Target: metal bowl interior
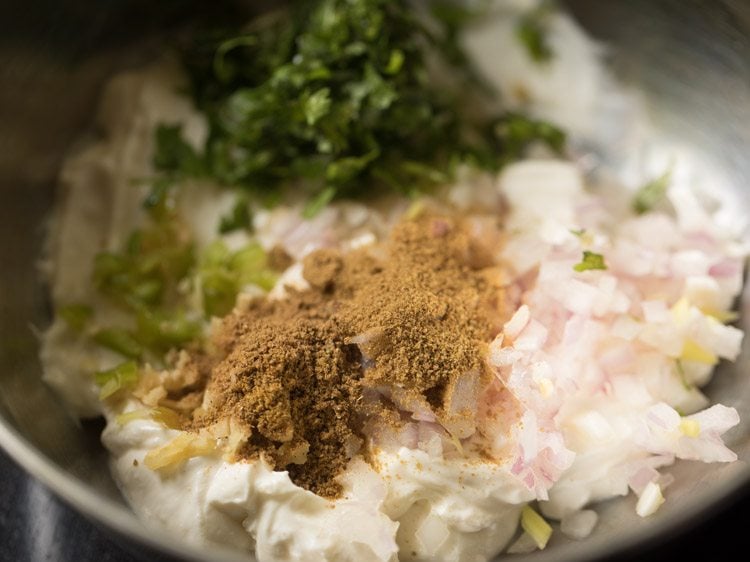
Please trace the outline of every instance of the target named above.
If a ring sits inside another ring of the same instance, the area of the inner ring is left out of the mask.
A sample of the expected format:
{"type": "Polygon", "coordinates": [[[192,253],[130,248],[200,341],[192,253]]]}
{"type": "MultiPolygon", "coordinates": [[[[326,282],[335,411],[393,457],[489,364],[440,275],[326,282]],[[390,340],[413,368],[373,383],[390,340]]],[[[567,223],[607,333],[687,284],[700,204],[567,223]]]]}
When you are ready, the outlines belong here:
{"type": "MultiPolygon", "coordinates": [[[[45,223],[54,204],[56,176],[61,160],[90,123],[99,87],[114,71],[150,60],[163,48],[163,36],[181,29],[186,15],[171,1],[158,8],[142,1],[108,3],[106,10],[92,0],[78,0],[64,5],[36,0],[20,12],[0,16],[0,240],[0,251],[0,444],[26,469],[81,512],[122,537],[125,542],[154,554],[190,559],[237,560],[237,553],[188,549],[181,540],[141,524],[127,507],[109,476],[106,454],[98,439],[99,423],[76,423],[40,379],[36,330],[47,324],[50,310],[35,266],[43,245],[45,223]]],[[[744,155],[750,143],[750,5],[740,0],[707,2],[671,0],[568,0],[567,7],[592,34],[612,46],[612,66],[623,81],[643,92],[662,143],[689,146],[710,169],[717,169],[750,209],[750,159],[744,155]]],[[[634,498],[606,502],[597,507],[602,518],[592,538],[574,543],[556,535],[548,549],[528,556],[528,560],[594,559],[664,539],[716,511],[750,482],[750,350],[747,346],[737,364],[723,365],[707,391],[712,399],[737,408],[743,420],[727,439],[741,459],[736,464],[712,465],[682,462],[673,467],[677,482],[669,488],[668,502],[654,517],[643,521],[634,514],[634,498]]],[[[740,302],[743,327],[750,328],[750,292],[740,302]]]]}

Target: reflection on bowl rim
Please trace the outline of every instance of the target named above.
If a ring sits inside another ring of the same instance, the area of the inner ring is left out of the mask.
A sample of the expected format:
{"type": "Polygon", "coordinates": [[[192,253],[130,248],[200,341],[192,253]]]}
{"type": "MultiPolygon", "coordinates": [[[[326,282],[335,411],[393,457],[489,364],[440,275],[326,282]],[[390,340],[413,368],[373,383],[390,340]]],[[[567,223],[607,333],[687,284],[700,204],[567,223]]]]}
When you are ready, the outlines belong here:
{"type": "MultiPolygon", "coordinates": [[[[205,560],[209,555],[211,560],[218,562],[248,561],[249,557],[230,550],[212,547],[210,552],[199,547],[186,546],[170,533],[162,532],[149,528],[125,507],[107,498],[103,498],[81,481],[62,470],[38,451],[16,431],[4,417],[0,414],[0,445],[15,461],[67,503],[88,518],[103,524],[108,528],[138,545],[153,549],[159,553],[188,560],[205,560]]],[[[551,547],[544,551],[538,551],[529,555],[511,555],[513,560],[522,561],[526,559],[543,560],[549,558],[587,560],[608,556],[628,550],[644,549],[667,540],[698,525],[700,514],[705,518],[715,514],[732,502],[732,493],[738,491],[750,478],[750,465],[728,480],[720,484],[709,494],[697,492],[679,512],[672,512],[669,517],[656,518],[646,530],[633,528],[625,530],[614,538],[592,536],[581,541],[551,547]]],[[[627,498],[617,498],[613,501],[627,501],[627,498]]]]}

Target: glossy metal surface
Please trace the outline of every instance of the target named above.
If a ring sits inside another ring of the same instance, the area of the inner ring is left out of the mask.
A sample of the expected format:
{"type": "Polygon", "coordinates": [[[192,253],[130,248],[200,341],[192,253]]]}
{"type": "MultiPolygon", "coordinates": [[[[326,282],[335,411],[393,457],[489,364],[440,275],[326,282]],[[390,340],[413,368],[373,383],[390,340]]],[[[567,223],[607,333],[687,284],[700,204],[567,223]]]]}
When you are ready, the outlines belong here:
{"type": "MultiPolygon", "coordinates": [[[[47,302],[35,268],[41,250],[45,220],[54,201],[55,178],[61,159],[89,124],[100,84],[115,70],[147,60],[159,52],[162,37],[176,30],[185,13],[175,8],[176,2],[112,1],[104,4],[91,0],[60,3],[34,0],[8,14],[0,7],[0,278],[0,443],[20,464],[83,513],[109,527],[132,545],[186,558],[233,559],[212,549],[210,554],[186,549],[182,541],[141,525],[129,511],[110,479],[96,424],[77,425],[67,414],[40,380],[35,329],[44,326],[48,318],[47,302]]],[[[750,198],[750,97],[750,3],[742,1],[650,0],[570,0],[566,4],[587,28],[613,46],[613,64],[619,75],[644,92],[663,141],[690,145],[709,165],[725,172],[727,181],[742,195],[743,206],[750,198]]],[[[593,558],[662,538],[711,513],[750,480],[750,354],[746,352],[737,364],[724,367],[710,389],[710,397],[738,408],[744,420],[728,439],[743,460],[731,465],[678,464],[673,471],[678,480],[669,490],[669,501],[656,516],[645,521],[633,515],[634,498],[609,502],[598,508],[602,518],[594,536],[581,543],[569,543],[559,536],[546,551],[528,557],[537,560],[593,558]]]]}

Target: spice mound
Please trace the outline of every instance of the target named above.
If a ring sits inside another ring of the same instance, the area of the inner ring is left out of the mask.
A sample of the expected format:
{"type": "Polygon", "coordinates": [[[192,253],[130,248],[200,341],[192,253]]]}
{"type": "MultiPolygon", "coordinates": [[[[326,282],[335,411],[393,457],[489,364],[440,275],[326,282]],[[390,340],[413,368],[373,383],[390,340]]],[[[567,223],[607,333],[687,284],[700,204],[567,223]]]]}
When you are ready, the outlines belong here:
{"type": "Polygon", "coordinates": [[[236,459],[264,458],[275,470],[288,470],[293,482],[319,495],[333,499],[342,493],[337,477],[356,454],[365,456],[378,444],[378,436],[394,430],[407,418],[436,420],[455,441],[475,434],[478,397],[489,378],[485,362],[487,346],[505,321],[503,273],[461,217],[429,214],[397,224],[386,242],[346,252],[326,248],[311,253],[303,260],[303,275],[310,288],[301,291],[287,287],[284,299],[255,299],[241,303],[214,328],[208,360],[203,357],[205,387],[202,405],[193,411],[190,426],[196,430],[226,421],[244,436],[235,453],[236,459]]]}

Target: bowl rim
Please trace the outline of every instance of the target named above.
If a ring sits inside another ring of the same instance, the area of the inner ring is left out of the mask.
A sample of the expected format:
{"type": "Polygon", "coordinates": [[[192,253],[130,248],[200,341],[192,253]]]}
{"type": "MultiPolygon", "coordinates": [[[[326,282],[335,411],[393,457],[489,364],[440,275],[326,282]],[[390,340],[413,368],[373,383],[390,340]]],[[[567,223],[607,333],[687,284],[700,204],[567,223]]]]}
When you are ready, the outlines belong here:
{"type": "MultiPolygon", "coordinates": [[[[42,483],[67,504],[96,525],[101,525],[139,547],[146,547],[160,554],[191,561],[211,560],[218,562],[233,562],[254,560],[254,553],[241,554],[234,550],[212,545],[210,549],[181,542],[174,534],[147,526],[132,510],[108,498],[101,496],[83,482],[60,467],[38,450],[14,428],[4,415],[0,413],[0,447],[31,476],[42,483]]],[[[725,481],[698,492],[688,500],[681,510],[672,512],[670,517],[657,518],[649,528],[633,527],[625,529],[614,537],[596,536],[555,546],[551,549],[524,555],[513,555],[513,560],[520,561],[549,560],[553,556],[555,560],[596,560],[627,553],[632,556],[669,541],[698,527],[701,521],[726,509],[747,494],[738,493],[750,480],[750,464],[746,464],[725,481]]],[[[606,501],[627,501],[627,497],[611,498],[606,501]]],[[[507,555],[501,554],[495,559],[501,559],[507,555]]]]}
{"type": "MultiPolygon", "coordinates": [[[[97,525],[101,525],[132,542],[134,538],[137,546],[145,546],[159,553],[192,561],[207,560],[208,552],[204,549],[181,542],[172,534],[145,525],[132,510],[106,497],[102,497],[92,488],[60,467],[37,449],[13,427],[4,415],[0,414],[0,445],[10,457],[25,470],[27,474],[39,481],[72,508],[97,525]]],[[[241,560],[247,562],[248,558],[229,549],[211,546],[210,559],[219,562],[234,562],[241,560]]]]}

